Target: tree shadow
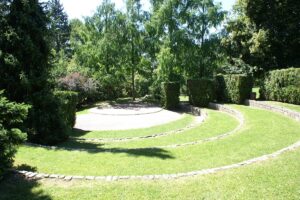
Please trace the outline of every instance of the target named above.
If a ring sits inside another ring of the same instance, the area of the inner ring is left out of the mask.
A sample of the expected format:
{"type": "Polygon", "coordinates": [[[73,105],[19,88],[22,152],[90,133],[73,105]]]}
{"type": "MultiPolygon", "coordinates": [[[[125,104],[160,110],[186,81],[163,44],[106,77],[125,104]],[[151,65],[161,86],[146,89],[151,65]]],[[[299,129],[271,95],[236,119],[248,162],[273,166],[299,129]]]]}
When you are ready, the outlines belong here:
{"type": "Polygon", "coordinates": [[[3,200],[51,200],[52,198],[42,190],[43,189],[38,188],[41,184],[36,180],[31,180],[27,179],[23,176],[18,174],[8,173],[0,183],[0,199],[3,200]]]}
{"type": "Polygon", "coordinates": [[[37,168],[35,167],[30,166],[26,164],[21,164],[23,165],[19,165],[14,169],[18,170],[22,171],[22,170],[26,171],[35,172],[37,171],[37,168]]]}
{"type": "Polygon", "coordinates": [[[73,129],[69,134],[69,136],[74,137],[80,137],[85,135],[91,132],[91,131],[82,130],[82,129],[73,128],[73,129]]]}
{"type": "MultiPolygon", "coordinates": [[[[117,153],[115,154],[121,153],[125,153],[132,156],[138,157],[142,156],[147,157],[156,157],[162,159],[174,159],[175,157],[171,155],[172,154],[168,151],[164,149],[160,148],[138,148],[134,149],[120,148],[104,148],[104,143],[94,143],[81,141],[71,140],[73,141],[66,142],[59,145],[58,147],[64,148],[67,148],[64,150],[71,151],[76,151],[81,150],[79,151],[87,152],[92,154],[101,153],[117,153]]],[[[58,148],[57,151],[62,150],[58,148]]]]}

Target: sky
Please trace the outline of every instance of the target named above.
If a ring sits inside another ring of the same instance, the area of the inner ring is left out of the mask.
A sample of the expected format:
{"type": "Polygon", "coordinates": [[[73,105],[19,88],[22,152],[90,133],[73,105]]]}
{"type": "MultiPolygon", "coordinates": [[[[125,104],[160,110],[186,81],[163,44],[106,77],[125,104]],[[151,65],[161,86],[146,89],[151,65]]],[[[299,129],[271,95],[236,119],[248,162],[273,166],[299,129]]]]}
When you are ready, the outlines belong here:
{"type": "MultiPolygon", "coordinates": [[[[71,20],[72,19],[77,18],[82,19],[83,16],[91,16],[98,6],[101,4],[102,0],[60,0],[60,1],[63,5],[65,10],[71,20]]],[[[232,7],[236,0],[216,0],[217,2],[221,2],[223,6],[224,10],[230,11],[232,7]]],[[[123,10],[125,7],[124,0],[112,0],[116,5],[117,8],[123,10]]],[[[141,0],[142,5],[147,9],[150,5],[149,4],[149,0],[141,0]]]]}

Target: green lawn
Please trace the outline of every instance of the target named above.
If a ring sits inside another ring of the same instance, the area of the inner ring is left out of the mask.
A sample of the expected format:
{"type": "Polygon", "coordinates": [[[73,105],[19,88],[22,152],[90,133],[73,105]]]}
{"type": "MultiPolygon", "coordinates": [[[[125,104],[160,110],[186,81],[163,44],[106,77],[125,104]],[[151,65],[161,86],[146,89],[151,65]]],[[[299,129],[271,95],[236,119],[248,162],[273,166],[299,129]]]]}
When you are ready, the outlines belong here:
{"type": "Polygon", "coordinates": [[[256,87],[252,89],[253,90],[251,91],[256,93],[256,98],[259,99],[260,97],[260,91],[259,93],[260,88],[258,87],[256,87]]]}
{"type": "Polygon", "coordinates": [[[300,112],[300,105],[291,104],[279,102],[273,101],[265,101],[263,102],[268,103],[276,106],[280,106],[294,111],[299,112],[300,112]]]}
{"type": "Polygon", "coordinates": [[[209,168],[235,163],[255,157],[271,153],[300,140],[300,124],[297,122],[282,115],[271,112],[244,106],[233,105],[232,107],[239,110],[244,114],[246,124],[239,132],[221,140],[201,144],[184,148],[170,149],[162,149],[158,148],[154,149],[136,150],[124,148],[102,148],[113,152],[84,152],[61,150],[50,150],[42,148],[29,147],[25,146],[21,147],[17,153],[15,165],[25,164],[34,167],[40,172],[73,175],[134,175],[155,174],[184,172],[209,168]]]}
{"type": "MultiPolygon", "coordinates": [[[[234,129],[238,126],[239,122],[233,117],[227,114],[220,112],[206,109],[208,116],[204,123],[194,128],[186,131],[184,133],[174,134],[162,137],[149,139],[145,139],[136,141],[118,142],[110,143],[100,143],[97,145],[93,144],[92,146],[90,143],[81,141],[70,141],[60,145],[64,147],[81,148],[135,148],[144,147],[163,146],[173,144],[179,144],[196,141],[206,138],[226,133],[234,129]]],[[[172,127],[174,128],[174,124],[172,127]]]]}
{"type": "Polygon", "coordinates": [[[72,132],[69,134],[74,137],[89,138],[120,138],[135,137],[144,136],[161,133],[178,129],[185,127],[192,123],[195,119],[196,118],[192,115],[188,114],[184,114],[183,117],[177,120],[161,125],[140,129],[123,130],[103,131],[88,131],[76,130],[76,129],[72,132]]]}
{"type": "Polygon", "coordinates": [[[216,173],[211,175],[199,176],[194,178],[180,179],[161,181],[132,181],[110,182],[92,182],[84,181],[66,182],[50,181],[30,182],[20,179],[8,178],[0,184],[0,200],[63,200],[67,199],[78,200],[104,200],[108,199],[137,200],[141,200],[162,199],[160,200],[175,199],[181,200],[184,199],[190,200],[199,199],[230,199],[234,200],[253,199],[292,200],[299,199],[300,193],[300,164],[299,160],[300,154],[300,149],[286,153],[275,159],[240,168],[216,173]]]}

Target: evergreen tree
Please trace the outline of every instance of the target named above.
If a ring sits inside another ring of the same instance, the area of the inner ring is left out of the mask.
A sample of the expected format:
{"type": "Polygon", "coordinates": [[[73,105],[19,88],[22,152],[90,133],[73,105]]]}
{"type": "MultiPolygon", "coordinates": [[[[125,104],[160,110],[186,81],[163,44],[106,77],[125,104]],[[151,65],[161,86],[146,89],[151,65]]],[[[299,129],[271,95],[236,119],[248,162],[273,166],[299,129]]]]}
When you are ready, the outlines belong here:
{"type": "Polygon", "coordinates": [[[62,5],[59,0],[51,0],[48,2],[47,9],[47,14],[49,18],[50,21],[49,26],[51,36],[50,37],[50,42],[52,43],[52,47],[58,54],[63,49],[66,53],[69,49],[70,32],[70,28],[67,14],[66,14],[62,5]]]}
{"type": "Polygon", "coordinates": [[[10,100],[21,102],[25,102],[33,106],[30,110],[27,125],[30,140],[41,143],[56,143],[66,138],[66,131],[67,127],[64,123],[59,112],[59,105],[53,96],[51,84],[49,84],[49,73],[52,66],[48,65],[50,49],[47,43],[47,39],[49,34],[47,27],[47,17],[41,6],[37,0],[30,0],[26,1],[20,0],[14,0],[6,4],[8,9],[6,10],[4,24],[1,19],[1,25],[5,29],[0,32],[5,34],[1,39],[0,48],[1,52],[0,59],[1,64],[0,73],[0,88],[4,89],[10,100]]]}

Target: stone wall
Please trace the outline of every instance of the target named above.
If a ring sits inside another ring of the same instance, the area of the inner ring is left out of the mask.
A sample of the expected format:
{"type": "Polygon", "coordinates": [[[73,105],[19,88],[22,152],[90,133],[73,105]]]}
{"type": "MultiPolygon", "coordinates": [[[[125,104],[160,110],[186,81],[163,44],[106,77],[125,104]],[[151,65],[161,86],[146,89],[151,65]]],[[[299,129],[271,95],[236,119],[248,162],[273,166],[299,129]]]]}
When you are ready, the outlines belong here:
{"type": "Polygon", "coordinates": [[[278,106],[268,104],[260,101],[250,100],[246,100],[245,103],[246,105],[250,106],[264,109],[283,114],[298,121],[300,121],[300,113],[298,112],[293,111],[289,109],[278,106]]]}

